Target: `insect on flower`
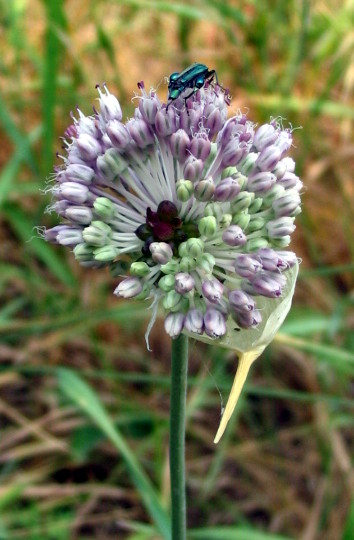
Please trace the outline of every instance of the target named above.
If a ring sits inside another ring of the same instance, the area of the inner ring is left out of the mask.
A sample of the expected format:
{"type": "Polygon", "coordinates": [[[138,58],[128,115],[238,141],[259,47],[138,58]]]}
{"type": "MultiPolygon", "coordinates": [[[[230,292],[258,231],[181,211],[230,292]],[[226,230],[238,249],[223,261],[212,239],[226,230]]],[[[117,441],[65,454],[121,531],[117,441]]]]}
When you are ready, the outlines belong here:
{"type": "Polygon", "coordinates": [[[229,105],[229,92],[219,85],[216,70],[210,70],[206,65],[198,63],[194,63],[183,71],[181,73],[175,72],[170,75],[168,87],[168,101],[166,109],[168,109],[169,105],[174,101],[187,89],[193,89],[187,96],[184,96],[185,106],[187,100],[207,83],[211,83],[214,79],[219,88],[225,92],[225,100],[229,105]]]}

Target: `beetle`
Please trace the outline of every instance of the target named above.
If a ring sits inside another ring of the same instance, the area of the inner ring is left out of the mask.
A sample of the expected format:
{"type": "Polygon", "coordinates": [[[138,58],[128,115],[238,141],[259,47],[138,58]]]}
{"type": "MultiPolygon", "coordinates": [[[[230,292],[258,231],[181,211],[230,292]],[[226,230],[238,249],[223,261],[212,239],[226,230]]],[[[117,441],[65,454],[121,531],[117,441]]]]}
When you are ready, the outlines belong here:
{"type": "Polygon", "coordinates": [[[181,73],[177,72],[172,73],[169,78],[168,91],[168,101],[166,109],[167,110],[170,104],[179,97],[182,92],[188,88],[192,89],[191,93],[184,97],[185,105],[186,107],[186,100],[204,86],[206,82],[211,82],[214,78],[217,85],[218,83],[217,75],[215,70],[210,70],[206,65],[198,63],[194,63],[183,71],[181,73]]]}

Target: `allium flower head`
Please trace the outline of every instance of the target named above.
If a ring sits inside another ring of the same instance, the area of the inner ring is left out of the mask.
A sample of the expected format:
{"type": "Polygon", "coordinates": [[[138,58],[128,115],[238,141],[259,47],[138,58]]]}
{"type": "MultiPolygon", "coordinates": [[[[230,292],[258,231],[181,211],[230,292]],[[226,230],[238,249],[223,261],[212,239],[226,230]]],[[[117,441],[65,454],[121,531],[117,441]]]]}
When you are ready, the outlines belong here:
{"type": "Polygon", "coordinates": [[[119,102],[105,87],[99,89],[99,111],[87,117],[80,110],[65,134],[63,164],[55,169],[55,182],[51,189],[54,201],[50,208],[63,217],[63,223],[45,232],[45,238],[49,241],[70,247],[80,264],[90,267],[110,266],[118,276],[128,261],[126,276],[114,291],[117,296],[125,298],[153,299],[154,317],[160,307],[165,310],[165,330],[174,338],[183,331],[216,339],[226,336],[229,320],[235,328],[252,329],[262,322],[262,313],[257,305],[260,297],[276,299],[283,295],[288,269],[297,263],[296,255],[283,249],[289,245],[295,217],[300,211],[301,182],[294,172],[294,161],[286,155],[292,144],[292,133],[276,120],[257,128],[241,111],[227,120],[227,106],[223,90],[216,84],[207,84],[185,102],[183,94],[168,107],[160,101],[154,91],[146,92],[143,83],[139,83],[140,94],[133,117],[124,123],[119,102]]]}

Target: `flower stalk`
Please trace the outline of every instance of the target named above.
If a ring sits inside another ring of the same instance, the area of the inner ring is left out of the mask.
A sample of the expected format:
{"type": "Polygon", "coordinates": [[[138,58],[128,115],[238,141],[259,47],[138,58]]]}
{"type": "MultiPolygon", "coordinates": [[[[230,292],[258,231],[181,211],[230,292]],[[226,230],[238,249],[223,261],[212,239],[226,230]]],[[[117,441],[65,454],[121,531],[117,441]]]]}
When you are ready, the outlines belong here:
{"type": "Polygon", "coordinates": [[[171,377],[170,426],[170,469],[171,491],[172,536],[172,540],[186,540],[186,500],[185,477],[185,428],[186,406],[187,377],[188,367],[188,338],[181,333],[177,338],[172,340],[171,377]]]}

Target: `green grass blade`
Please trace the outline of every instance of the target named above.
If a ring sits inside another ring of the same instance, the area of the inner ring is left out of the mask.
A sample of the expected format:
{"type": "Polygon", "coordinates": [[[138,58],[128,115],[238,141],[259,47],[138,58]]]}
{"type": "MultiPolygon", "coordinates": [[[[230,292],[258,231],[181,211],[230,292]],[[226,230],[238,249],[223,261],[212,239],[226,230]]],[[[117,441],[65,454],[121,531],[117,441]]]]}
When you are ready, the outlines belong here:
{"type": "Polygon", "coordinates": [[[216,527],[212,528],[206,528],[196,529],[189,531],[189,536],[191,539],[202,540],[292,540],[290,537],[258,531],[258,530],[239,527],[216,527]]]}
{"type": "Polygon", "coordinates": [[[105,434],[109,438],[124,460],[132,480],[142,499],[147,510],[165,539],[171,540],[170,521],[157,496],[155,489],[146,475],[122,436],[116,427],[115,427],[96,393],[80,378],[74,372],[63,368],[58,370],[58,380],[61,391],[68,397],[83,411],[90,417],[93,421],[105,434]]]}
{"type": "Polygon", "coordinates": [[[341,540],[353,540],[354,524],[354,497],[351,502],[343,534],[341,540]]]}

